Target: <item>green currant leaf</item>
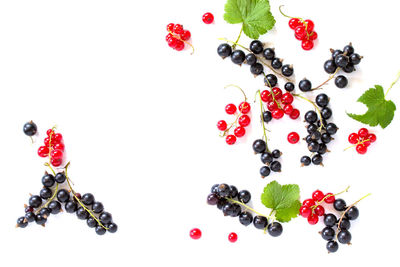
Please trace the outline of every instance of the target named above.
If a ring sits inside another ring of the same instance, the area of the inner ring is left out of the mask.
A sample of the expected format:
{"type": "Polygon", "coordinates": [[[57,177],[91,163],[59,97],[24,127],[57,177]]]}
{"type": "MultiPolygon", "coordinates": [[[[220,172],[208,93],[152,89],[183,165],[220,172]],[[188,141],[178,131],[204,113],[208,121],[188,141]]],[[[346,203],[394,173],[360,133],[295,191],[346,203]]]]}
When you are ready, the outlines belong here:
{"type": "Polygon", "coordinates": [[[275,20],[270,10],[269,0],[227,0],[225,7],[225,11],[224,18],[227,23],[233,24],[242,23],[243,31],[247,36],[253,39],[257,39],[261,35],[267,33],[268,30],[272,29],[275,24],[275,20]]]}
{"type": "Polygon", "coordinates": [[[380,125],[384,129],[390,124],[393,119],[396,108],[395,104],[390,100],[386,100],[385,97],[383,88],[379,85],[375,85],[375,87],[367,90],[357,101],[366,105],[368,109],[366,113],[360,115],[349,113],[347,113],[348,116],[360,122],[371,126],[375,126],[380,125]]]}

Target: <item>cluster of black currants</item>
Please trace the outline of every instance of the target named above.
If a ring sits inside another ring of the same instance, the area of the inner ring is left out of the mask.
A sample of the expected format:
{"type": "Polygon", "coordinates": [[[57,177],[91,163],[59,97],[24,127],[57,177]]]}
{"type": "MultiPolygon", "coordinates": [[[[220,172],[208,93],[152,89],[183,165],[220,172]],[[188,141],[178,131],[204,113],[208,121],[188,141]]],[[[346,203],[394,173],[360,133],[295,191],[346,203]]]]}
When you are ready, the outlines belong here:
{"type": "MultiPolygon", "coordinates": [[[[293,66],[288,64],[283,65],[283,60],[275,56],[275,52],[274,48],[264,48],[264,44],[258,40],[253,40],[250,44],[249,49],[250,53],[246,54],[242,50],[238,49],[233,50],[231,45],[227,43],[220,44],[217,49],[218,55],[223,58],[230,57],[233,63],[240,65],[244,63],[250,65],[250,71],[253,75],[257,76],[264,73],[264,66],[259,60],[263,58],[270,61],[270,65],[274,70],[281,70],[282,75],[288,77],[292,75],[294,71],[293,66]]],[[[275,78],[276,80],[272,80],[271,86],[276,86],[277,81],[276,76],[275,78]]],[[[273,79],[272,75],[269,77],[273,79]]]]}
{"type": "Polygon", "coordinates": [[[245,190],[238,191],[238,190],[235,186],[222,183],[213,185],[211,189],[211,193],[207,197],[207,203],[210,205],[216,205],[218,209],[222,210],[224,216],[238,217],[239,221],[242,225],[247,226],[252,223],[258,229],[266,229],[271,236],[276,237],[282,235],[283,228],[281,224],[277,222],[268,223],[268,218],[264,216],[258,215],[253,217],[253,214],[248,210],[246,210],[246,205],[251,199],[251,195],[249,191],[245,190]],[[244,206],[244,210],[242,212],[242,206],[244,206]]]}
{"type": "Polygon", "coordinates": [[[306,126],[308,134],[305,139],[307,143],[308,150],[313,153],[312,157],[308,156],[303,156],[300,161],[302,166],[308,166],[312,163],[315,165],[322,165],[323,159],[322,155],[330,151],[327,149],[327,145],[333,138],[332,136],[337,133],[338,128],[336,124],[326,122],[332,117],[332,110],[328,106],[330,99],[326,94],[322,93],[316,96],[315,101],[316,105],[318,105],[318,112],[311,110],[306,112],[304,117],[306,122],[309,124],[306,126]]]}
{"type": "MultiPolygon", "coordinates": [[[[362,58],[359,54],[355,53],[351,43],[343,48],[343,51],[338,49],[337,50],[331,49],[332,57],[324,63],[324,69],[327,73],[332,74],[337,72],[339,67],[341,69],[346,73],[350,73],[356,70],[355,65],[359,64],[362,58]]],[[[339,88],[345,88],[348,84],[348,79],[343,75],[338,75],[335,79],[335,85],[339,88]]]]}
{"type": "Polygon", "coordinates": [[[266,164],[260,168],[260,174],[262,178],[264,178],[270,175],[271,171],[276,172],[280,172],[281,170],[281,163],[276,159],[279,159],[282,154],[283,153],[279,151],[281,150],[276,149],[271,152],[267,151],[267,146],[265,141],[261,139],[258,139],[253,142],[253,149],[256,155],[257,154],[261,154],[260,159],[261,157],[262,164],[266,164]]]}
{"type": "Polygon", "coordinates": [[[74,195],[66,189],[59,189],[59,187],[64,185],[67,178],[64,172],[58,172],[55,176],[46,172],[42,179],[43,188],[40,191],[39,195],[31,195],[27,206],[25,203],[25,215],[17,219],[17,227],[24,228],[31,222],[35,222],[40,225],[45,226],[48,217],[52,214],[57,214],[63,210],[62,204],[68,213],[75,213],[79,219],[86,220],[88,226],[95,229],[96,234],[103,235],[107,231],[114,234],[117,231],[118,227],[112,220],[112,215],[108,212],[104,211],[104,207],[102,203],[95,200],[93,195],[89,193],[85,194],[82,196],[78,193],[74,193],[74,195]]]}
{"type": "Polygon", "coordinates": [[[324,223],[326,227],[320,232],[323,239],[328,241],[326,247],[329,253],[337,252],[339,246],[338,242],[344,244],[350,244],[352,237],[349,231],[351,225],[350,221],[357,219],[359,215],[359,209],[355,206],[346,207],[346,202],[342,199],[336,199],[333,205],[336,211],[342,212],[341,217],[337,218],[335,214],[329,213],[324,215],[324,223]]]}

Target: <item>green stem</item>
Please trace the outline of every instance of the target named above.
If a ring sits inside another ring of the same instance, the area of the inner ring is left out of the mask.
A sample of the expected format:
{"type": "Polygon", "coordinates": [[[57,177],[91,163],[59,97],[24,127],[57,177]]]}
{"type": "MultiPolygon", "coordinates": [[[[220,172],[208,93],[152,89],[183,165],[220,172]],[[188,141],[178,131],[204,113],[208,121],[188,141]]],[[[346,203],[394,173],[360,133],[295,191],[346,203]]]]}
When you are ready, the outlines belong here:
{"type": "Polygon", "coordinates": [[[243,23],[239,34],[233,46],[232,47],[234,50],[236,46],[239,41],[240,38],[243,31],[243,23]]]}
{"type": "Polygon", "coordinates": [[[397,75],[396,79],[391,85],[386,92],[384,96],[386,99],[386,96],[390,90],[397,82],[400,78],[400,70],[397,75]]]}
{"type": "Polygon", "coordinates": [[[239,89],[242,93],[244,97],[245,101],[244,99],[244,102],[247,102],[247,97],[243,90],[243,89],[238,86],[233,84],[230,84],[224,87],[225,89],[229,87],[235,87],[239,89]]]}
{"type": "Polygon", "coordinates": [[[47,200],[47,202],[35,211],[36,216],[40,211],[41,210],[49,205],[50,202],[53,201],[53,200],[55,197],[58,191],[58,186],[59,186],[57,182],[55,190],[51,198],[47,200]]]}
{"type": "Polygon", "coordinates": [[[266,150],[269,154],[270,152],[270,151],[268,147],[268,142],[267,144],[268,140],[267,138],[265,124],[263,116],[264,111],[262,102],[260,90],[256,91],[258,92],[260,104],[261,113],[261,117],[263,129],[263,133],[266,145],[266,150]]]}
{"type": "Polygon", "coordinates": [[[239,204],[240,205],[244,207],[244,208],[249,210],[260,216],[262,216],[272,220],[275,220],[275,217],[271,216],[273,210],[269,216],[265,215],[262,214],[258,212],[252,208],[242,202],[229,198],[227,198],[227,200],[233,203],[239,204]]]}
{"type": "Polygon", "coordinates": [[[311,89],[312,91],[315,90],[321,89],[321,87],[327,83],[332,79],[334,78],[337,73],[338,73],[341,68],[339,67],[337,67],[334,73],[330,75],[328,79],[316,87],[311,89]]]}
{"type": "Polygon", "coordinates": [[[346,189],[338,193],[334,194],[326,194],[328,195],[324,196],[323,200],[322,198],[321,201],[317,201],[316,204],[311,207],[311,210],[314,211],[317,206],[318,206],[325,201],[325,199],[332,196],[336,196],[346,192],[348,192],[348,190],[350,187],[349,185],[346,189]]]}
{"type": "Polygon", "coordinates": [[[322,115],[318,107],[314,102],[299,94],[291,94],[294,96],[299,97],[304,100],[305,100],[310,103],[314,106],[319,116],[320,120],[320,124],[321,124],[318,130],[320,132],[324,126],[323,124],[322,115]]]}

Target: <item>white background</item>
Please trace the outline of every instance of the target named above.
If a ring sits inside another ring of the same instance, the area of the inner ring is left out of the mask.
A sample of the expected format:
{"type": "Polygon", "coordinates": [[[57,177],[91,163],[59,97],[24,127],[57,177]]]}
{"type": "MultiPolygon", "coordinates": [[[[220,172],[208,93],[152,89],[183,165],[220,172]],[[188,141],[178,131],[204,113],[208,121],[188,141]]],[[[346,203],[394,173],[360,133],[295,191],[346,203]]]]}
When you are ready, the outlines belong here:
{"type": "MultiPolygon", "coordinates": [[[[365,107],[355,101],[365,90],[377,83],[388,88],[399,70],[397,20],[399,4],[394,1],[271,1],[272,11],[277,21],[275,29],[260,38],[275,47],[277,55],[294,65],[297,81],[306,76],[316,84],[328,78],[321,65],[330,56],[329,48],[341,48],[351,40],[357,52],[365,57],[354,74],[348,75],[351,85],[342,91],[331,83],[322,90],[329,95],[334,114],[333,121],[341,128],[328,148],[333,151],[324,158],[325,167],[299,168],[299,158],[308,151],[304,142],[292,146],[285,139],[289,131],[297,131],[303,138],[306,134],[302,120],[292,121],[286,117],[268,125],[270,147],[283,150],[283,172],[261,180],[258,173],[262,162],[252,153],[251,142],[262,136],[258,105],[252,105],[252,124],[245,139],[232,147],[219,138],[215,124],[220,119],[230,119],[224,112],[224,106],[230,102],[239,103],[241,96],[234,88],[223,90],[225,84],[241,85],[252,102],[255,92],[263,86],[261,77],[254,79],[245,65],[241,68],[219,58],[216,53],[220,37],[236,39],[240,25],[228,25],[222,20],[224,1],[79,1],[2,1],[0,5],[0,157],[2,193],[0,265],[27,264],[31,266],[55,265],[106,266],[115,263],[136,266],[172,265],[177,266],[243,266],[288,264],[334,266],[338,264],[370,266],[381,262],[394,260],[399,236],[398,188],[399,113],[387,129],[373,128],[378,138],[366,155],[357,155],[354,149],[344,152],[348,134],[363,126],[346,116],[344,111],[363,112],[365,107]],[[336,193],[351,185],[350,191],[342,197],[350,203],[371,192],[372,196],[359,203],[360,217],[351,227],[353,238],[351,247],[341,245],[337,254],[327,255],[324,242],[318,234],[324,224],[310,226],[302,217],[285,224],[282,237],[273,238],[250,226],[246,228],[235,218],[225,218],[217,208],[205,205],[205,199],[213,183],[225,182],[251,191],[253,198],[252,205],[263,214],[269,212],[258,200],[264,186],[275,178],[282,184],[295,183],[300,186],[302,199],[309,197],[315,189],[336,193]],[[33,224],[24,229],[14,229],[16,219],[24,214],[23,204],[27,202],[30,193],[38,193],[41,187],[41,176],[44,171],[43,160],[36,155],[36,150],[43,140],[45,131],[55,124],[64,136],[68,157],[71,162],[70,174],[77,191],[93,193],[113,215],[119,229],[118,233],[98,236],[74,215],[64,213],[50,217],[45,228],[33,224]],[[287,14],[313,19],[319,38],[313,51],[303,51],[287,25],[288,19],[278,13],[279,4],[285,4],[287,14]],[[170,22],[181,23],[192,32],[196,53],[172,51],[165,43],[166,25],[170,22]],[[40,134],[33,146],[22,132],[23,123],[32,119],[38,124],[40,134]],[[215,13],[215,23],[207,26],[201,22],[202,14],[208,11],[215,13]],[[199,226],[204,236],[196,241],[189,239],[189,229],[199,226]],[[233,230],[240,238],[236,244],[228,243],[227,236],[233,230]]],[[[398,83],[387,96],[399,105],[400,89],[398,83]]],[[[301,100],[295,100],[294,105],[303,113],[312,107],[301,100]]],[[[240,43],[247,46],[250,39],[242,38],[240,43]]]]}

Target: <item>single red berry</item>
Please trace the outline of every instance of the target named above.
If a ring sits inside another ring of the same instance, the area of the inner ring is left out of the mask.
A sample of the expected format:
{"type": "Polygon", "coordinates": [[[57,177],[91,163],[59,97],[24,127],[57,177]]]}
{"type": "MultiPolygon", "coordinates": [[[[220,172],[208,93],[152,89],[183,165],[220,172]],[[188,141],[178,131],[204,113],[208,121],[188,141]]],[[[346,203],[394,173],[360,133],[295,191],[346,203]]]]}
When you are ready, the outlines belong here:
{"type": "Polygon", "coordinates": [[[191,36],[191,34],[189,30],[184,30],[180,35],[181,39],[185,41],[189,40],[191,36]]]}
{"type": "Polygon", "coordinates": [[[367,147],[363,144],[358,144],[356,147],[356,151],[360,154],[365,154],[367,151],[367,147]]]}
{"type": "Polygon", "coordinates": [[[217,127],[220,131],[225,131],[227,128],[227,124],[225,120],[220,120],[219,122],[218,120],[217,127]]]}
{"type": "Polygon", "coordinates": [[[55,167],[59,167],[62,163],[62,159],[60,158],[51,158],[50,162],[52,166],[53,165],[55,167]]]}
{"type": "Polygon", "coordinates": [[[237,241],[238,237],[236,233],[233,232],[229,234],[228,239],[231,243],[235,243],[237,241]]]}
{"type": "Polygon", "coordinates": [[[190,232],[190,236],[191,238],[196,240],[200,238],[201,238],[202,233],[201,233],[200,229],[196,228],[192,229],[190,232]]]}
{"type": "Polygon", "coordinates": [[[300,36],[296,34],[294,34],[295,38],[296,39],[300,41],[305,40],[309,39],[307,38],[309,37],[305,34],[300,36]]]}
{"type": "Polygon", "coordinates": [[[312,199],[316,201],[321,201],[324,197],[325,196],[323,192],[319,190],[315,190],[312,195],[312,199]]]}
{"type": "Polygon", "coordinates": [[[239,125],[245,127],[249,125],[251,121],[250,117],[247,115],[241,115],[238,120],[239,125]]]}
{"type": "Polygon", "coordinates": [[[359,139],[359,138],[358,134],[354,133],[351,133],[348,138],[349,143],[353,144],[357,144],[359,139]]]}
{"type": "Polygon", "coordinates": [[[47,136],[49,136],[55,133],[54,132],[52,129],[48,129],[46,132],[47,136]]]}
{"type": "Polygon", "coordinates": [[[228,135],[226,138],[226,142],[228,145],[232,145],[235,144],[236,140],[236,137],[233,135],[228,135]]]}
{"type": "Polygon", "coordinates": [[[227,106],[226,104],[225,110],[227,114],[231,115],[235,113],[237,109],[235,105],[233,104],[228,104],[227,106]]]}
{"type": "Polygon", "coordinates": [[[294,99],[291,93],[288,92],[282,95],[282,100],[281,98],[282,103],[286,104],[290,104],[292,103],[294,99]]]}
{"type": "Polygon", "coordinates": [[[317,206],[316,206],[314,210],[315,214],[319,216],[323,216],[325,214],[325,210],[323,206],[319,205],[317,206]]]}
{"type": "Polygon", "coordinates": [[[310,216],[311,212],[311,211],[310,207],[306,206],[304,206],[304,205],[300,207],[299,212],[302,217],[306,218],[310,216]]]}
{"type": "Polygon", "coordinates": [[[302,40],[306,34],[305,27],[302,25],[300,25],[296,27],[295,30],[295,35],[302,40]]]}
{"type": "Polygon", "coordinates": [[[272,101],[273,99],[272,94],[269,92],[271,91],[265,90],[263,91],[262,91],[260,95],[261,95],[261,98],[263,102],[265,102],[272,101]]]}
{"type": "Polygon", "coordinates": [[[359,137],[363,138],[367,137],[369,133],[367,129],[365,128],[361,128],[358,132],[359,137]]]}
{"type": "Polygon", "coordinates": [[[290,115],[290,118],[293,119],[293,120],[298,118],[300,114],[300,111],[297,109],[293,109],[293,110],[290,115]]]}
{"type": "Polygon", "coordinates": [[[56,133],[52,138],[52,143],[54,140],[54,144],[62,142],[63,138],[62,134],[58,133],[56,133]]]}
{"type": "Polygon", "coordinates": [[[25,211],[26,213],[31,212],[33,212],[34,208],[31,206],[27,206],[25,209],[25,211]]]}
{"type": "Polygon", "coordinates": [[[309,40],[315,40],[319,37],[318,36],[317,32],[314,31],[312,32],[308,35],[309,40]]]}
{"type": "Polygon", "coordinates": [[[307,219],[308,219],[308,223],[311,225],[314,225],[318,223],[319,217],[315,214],[313,213],[309,215],[307,219]]]}
{"type": "Polygon", "coordinates": [[[288,24],[290,28],[294,30],[295,28],[301,24],[300,20],[297,18],[293,18],[289,20],[288,24]]]}
{"type": "Polygon", "coordinates": [[[179,40],[177,40],[177,44],[175,48],[175,50],[180,51],[182,51],[184,49],[185,45],[183,41],[179,40]]]}
{"type": "Polygon", "coordinates": [[[371,143],[368,139],[365,139],[362,143],[364,146],[369,147],[371,143]]]}
{"type": "Polygon", "coordinates": [[[247,102],[243,102],[241,103],[240,103],[238,107],[239,111],[243,114],[248,114],[246,113],[250,112],[251,108],[250,104],[247,102]]]}
{"type": "Polygon", "coordinates": [[[53,149],[50,154],[51,158],[58,159],[62,159],[63,157],[63,152],[61,150],[57,150],[53,149]]]}
{"type": "Polygon", "coordinates": [[[79,193],[75,193],[75,197],[79,199],[81,199],[81,194],[79,193]]]}
{"type": "Polygon", "coordinates": [[[271,114],[274,119],[281,119],[284,115],[284,111],[281,109],[274,109],[276,110],[272,111],[272,114],[271,114]]]}
{"type": "Polygon", "coordinates": [[[290,104],[285,104],[287,105],[283,105],[283,110],[286,115],[290,115],[293,111],[293,106],[290,104]]]}
{"type": "MultiPolygon", "coordinates": [[[[46,147],[49,147],[50,145],[50,139],[51,138],[47,137],[44,139],[44,143],[46,147]]],[[[55,143],[51,142],[51,146],[55,145],[53,144],[55,143]]]]}
{"type": "Polygon", "coordinates": [[[178,39],[177,39],[174,37],[169,37],[171,38],[167,39],[168,46],[172,48],[176,48],[176,47],[178,43],[178,39]]]}
{"type": "Polygon", "coordinates": [[[280,88],[276,87],[275,86],[272,90],[273,94],[274,94],[274,98],[276,99],[280,99],[282,96],[282,90],[280,88]]]}
{"type": "Polygon", "coordinates": [[[314,44],[312,40],[303,40],[301,45],[304,50],[311,50],[313,48],[314,44]]]}
{"type": "Polygon", "coordinates": [[[234,133],[235,136],[239,138],[244,136],[246,132],[245,128],[241,126],[237,126],[239,127],[235,128],[234,133]]]}
{"type": "Polygon", "coordinates": [[[204,14],[202,18],[203,22],[206,24],[210,24],[214,21],[214,17],[212,13],[208,12],[204,14]]]}
{"type": "Polygon", "coordinates": [[[371,133],[369,135],[368,133],[367,139],[369,139],[371,143],[375,142],[377,138],[375,134],[371,133]]]}
{"type": "Polygon", "coordinates": [[[312,199],[305,199],[302,204],[302,205],[310,208],[314,205],[315,205],[315,201],[312,199]]]}
{"type": "Polygon", "coordinates": [[[314,28],[314,24],[312,20],[308,20],[308,19],[304,21],[304,25],[307,32],[311,33],[312,32],[314,28]]]}
{"type": "Polygon", "coordinates": [[[169,23],[167,26],[167,31],[169,32],[173,32],[175,24],[173,23],[169,23]]]}
{"type": "Polygon", "coordinates": [[[47,157],[49,154],[49,148],[45,146],[40,146],[38,149],[38,155],[41,157],[47,157]]]}
{"type": "Polygon", "coordinates": [[[175,24],[173,28],[173,32],[177,34],[181,34],[183,31],[183,26],[180,24],[175,24]]]}
{"type": "Polygon", "coordinates": [[[267,105],[268,110],[272,112],[273,111],[279,108],[278,107],[278,106],[276,102],[272,100],[273,101],[268,102],[267,105]]]}
{"type": "Polygon", "coordinates": [[[289,143],[294,144],[298,142],[300,138],[298,133],[294,132],[292,132],[288,134],[287,139],[289,143]]]}
{"type": "Polygon", "coordinates": [[[327,193],[325,196],[325,202],[329,204],[333,203],[335,200],[335,196],[331,193],[327,193]]]}
{"type": "Polygon", "coordinates": [[[53,148],[53,149],[62,151],[63,153],[65,149],[65,145],[61,142],[62,143],[55,144],[53,148]]]}
{"type": "Polygon", "coordinates": [[[165,38],[168,43],[168,39],[173,37],[174,36],[170,33],[169,32],[166,36],[166,38],[165,38]]]}

